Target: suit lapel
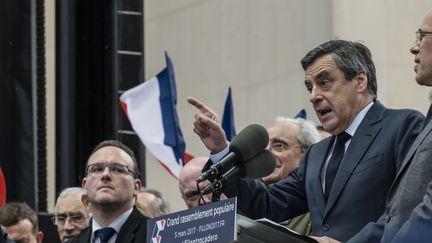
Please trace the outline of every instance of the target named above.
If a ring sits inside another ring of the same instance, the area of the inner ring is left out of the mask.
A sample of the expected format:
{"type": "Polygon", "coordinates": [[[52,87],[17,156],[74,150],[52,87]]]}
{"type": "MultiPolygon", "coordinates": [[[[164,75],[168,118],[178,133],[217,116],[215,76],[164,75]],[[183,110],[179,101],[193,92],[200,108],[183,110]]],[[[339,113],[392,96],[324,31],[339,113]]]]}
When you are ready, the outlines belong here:
{"type": "Polygon", "coordinates": [[[399,179],[411,162],[412,158],[420,145],[421,145],[427,136],[432,130],[432,122],[429,122],[424,129],[416,139],[410,148],[406,156],[402,165],[397,174],[395,179],[392,184],[389,191],[388,195],[390,195],[393,190],[394,187],[395,189],[395,185],[399,182],[399,179]]]}
{"type": "Polygon", "coordinates": [[[117,237],[116,243],[129,243],[133,242],[135,238],[135,234],[140,224],[144,217],[143,217],[138,210],[134,207],[134,208],[131,214],[127,220],[121,228],[121,229],[117,237]]]}
{"type": "Polygon", "coordinates": [[[381,126],[377,125],[382,119],[385,107],[377,101],[375,103],[368,112],[360,124],[351,140],[350,144],[342,160],[334,181],[325,210],[325,215],[327,215],[335,203],[350,177],[354,169],[363,157],[381,129],[381,126]]]}

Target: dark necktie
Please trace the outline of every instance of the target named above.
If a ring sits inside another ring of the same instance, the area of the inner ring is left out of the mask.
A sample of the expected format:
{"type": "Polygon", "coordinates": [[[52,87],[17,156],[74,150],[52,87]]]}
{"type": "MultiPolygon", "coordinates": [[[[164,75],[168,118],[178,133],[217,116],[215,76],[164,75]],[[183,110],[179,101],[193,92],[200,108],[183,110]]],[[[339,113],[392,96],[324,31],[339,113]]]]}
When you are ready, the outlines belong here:
{"type": "Polygon", "coordinates": [[[344,155],[345,148],[345,144],[351,137],[348,133],[344,132],[342,132],[342,133],[336,136],[336,143],[331,157],[328,164],[326,172],[325,189],[325,198],[327,202],[327,200],[331,190],[333,182],[335,177],[341,161],[344,155]]]}
{"type": "Polygon", "coordinates": [[[112,228],[108,228],[108,227],[106,228],[102,228],[96,231],[97,235],[100,240],[100,243],[107,243],[108,241],[112,236],[115,232],[116,231],[112,228]]]}

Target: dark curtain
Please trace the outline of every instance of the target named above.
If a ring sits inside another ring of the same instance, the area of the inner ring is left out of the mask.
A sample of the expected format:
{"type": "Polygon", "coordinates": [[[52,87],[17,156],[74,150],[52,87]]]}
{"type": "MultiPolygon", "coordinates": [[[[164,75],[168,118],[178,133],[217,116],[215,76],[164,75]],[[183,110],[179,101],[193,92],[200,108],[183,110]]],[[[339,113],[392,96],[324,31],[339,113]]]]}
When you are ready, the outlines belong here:
{"type": "Polygon", "coordinates": [[[7,201],[26,201],[32,208],[37,208],[36,191],[37,191],[36,174],[36,166],[34,154],[34,136],[33,111],[32,106],[33,102],[32,89],[31,54],[31,42],[30,7],[31,2],[22,0],[4,0],[0,2],[0,27],[2,34],[0,41],[0,126],[0,163],[2,167],[6,178],[7,192],[7,201]]]}

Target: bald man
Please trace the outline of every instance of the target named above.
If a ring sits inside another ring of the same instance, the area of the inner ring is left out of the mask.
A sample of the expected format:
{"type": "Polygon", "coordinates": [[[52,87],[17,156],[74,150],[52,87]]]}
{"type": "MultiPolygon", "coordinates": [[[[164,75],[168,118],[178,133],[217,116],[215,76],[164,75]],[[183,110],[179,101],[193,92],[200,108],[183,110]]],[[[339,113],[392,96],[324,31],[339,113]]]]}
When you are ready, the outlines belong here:
{"type": "MultiPolygon", "coordinates": [[[[186,204],[188,208],[192,208],[196,207],[200,205],[200,193],[198,190],[196,183],[197,178],[202,174],[201,170],[209,159],[206,157],[195,157],[187,163],[181,170],[179,176],[179,189],[182,197],[186,204]]],[[[202,204],[211,202],[212,194],[208,194],[203,196],[204,203],[201,199],[202,204]]],[[[207,179],[206,181],[199,183],[199,189],[202,190],[211,183],[207,179]]]]}

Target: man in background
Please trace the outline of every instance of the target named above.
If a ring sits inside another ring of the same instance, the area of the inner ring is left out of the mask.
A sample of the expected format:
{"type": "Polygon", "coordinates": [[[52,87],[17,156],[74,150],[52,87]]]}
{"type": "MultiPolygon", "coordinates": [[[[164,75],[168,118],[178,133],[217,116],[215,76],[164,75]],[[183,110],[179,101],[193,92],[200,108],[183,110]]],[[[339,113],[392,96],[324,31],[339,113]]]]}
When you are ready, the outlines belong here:
{"type": "Polygon", "coordinates": [[[84,228],[88,227],[89,221],[89,213],[87,208],[83,205],[81,200],[83,193],[83,189],[78,187],[71,187],[63,190],[58,197],[56,203],[54,213],[53,222],[57,227],[57,229],[61,242],[65,242],[71,239],[80,233],[84,228]]]}
{"type": "Polygon", "coordinates": [[[35,211],[28,206],[28,204],[15,202],[11,202],[0,208],[0,224],[3,226],[9,240],[13,240],[18,243],[41,243],[43,238],[43,233],[39,230],[38,221],[38,217],[35,211]]]}
{"type": "Polygon", "coordinates": [[[138,193],[136,205],[139,210],[146,216],[152,218],[157,217],[171,213],[170,212],[169,206],[168,202],[162,195],[159,191],[152,189],[145,188],[141,188],[139,193],[138,193]]]}
{"type": "Polygon", "coordinates": [[[201,204],[211,203],[212,199],[212,194],[208,194],[200,197],[200,191],[207,187],[210,183],[208,180],[201,182],[198,188],[196,181],[202,173],[201,171],[208,160],[208,157],[195,157],[189,161],[184,165],[180,171],[178,185],[181,196],[185,203],[188,208],[193,208],[197,207],[201,204]]]}
{"type": "MultiPolygon", "coordinates": [[[[319,141],[320,140],[320,136],[313,122],[298,118],[295,119],[282,117],[277,117],[274,124],[269,128],[267,129],[269,136],[269,142],[267,149],[276,157],[276,167],[272,174],[271,174],[261,179],[268,186],[287,178],[291,172],[298,168],[300,162],[303,155],[311,145],[319,141]]],[[[310,213],[305,213],[294,218],[281,222],[281,224],[303,235],[309,235],[311,231],[310,213]]]]}

